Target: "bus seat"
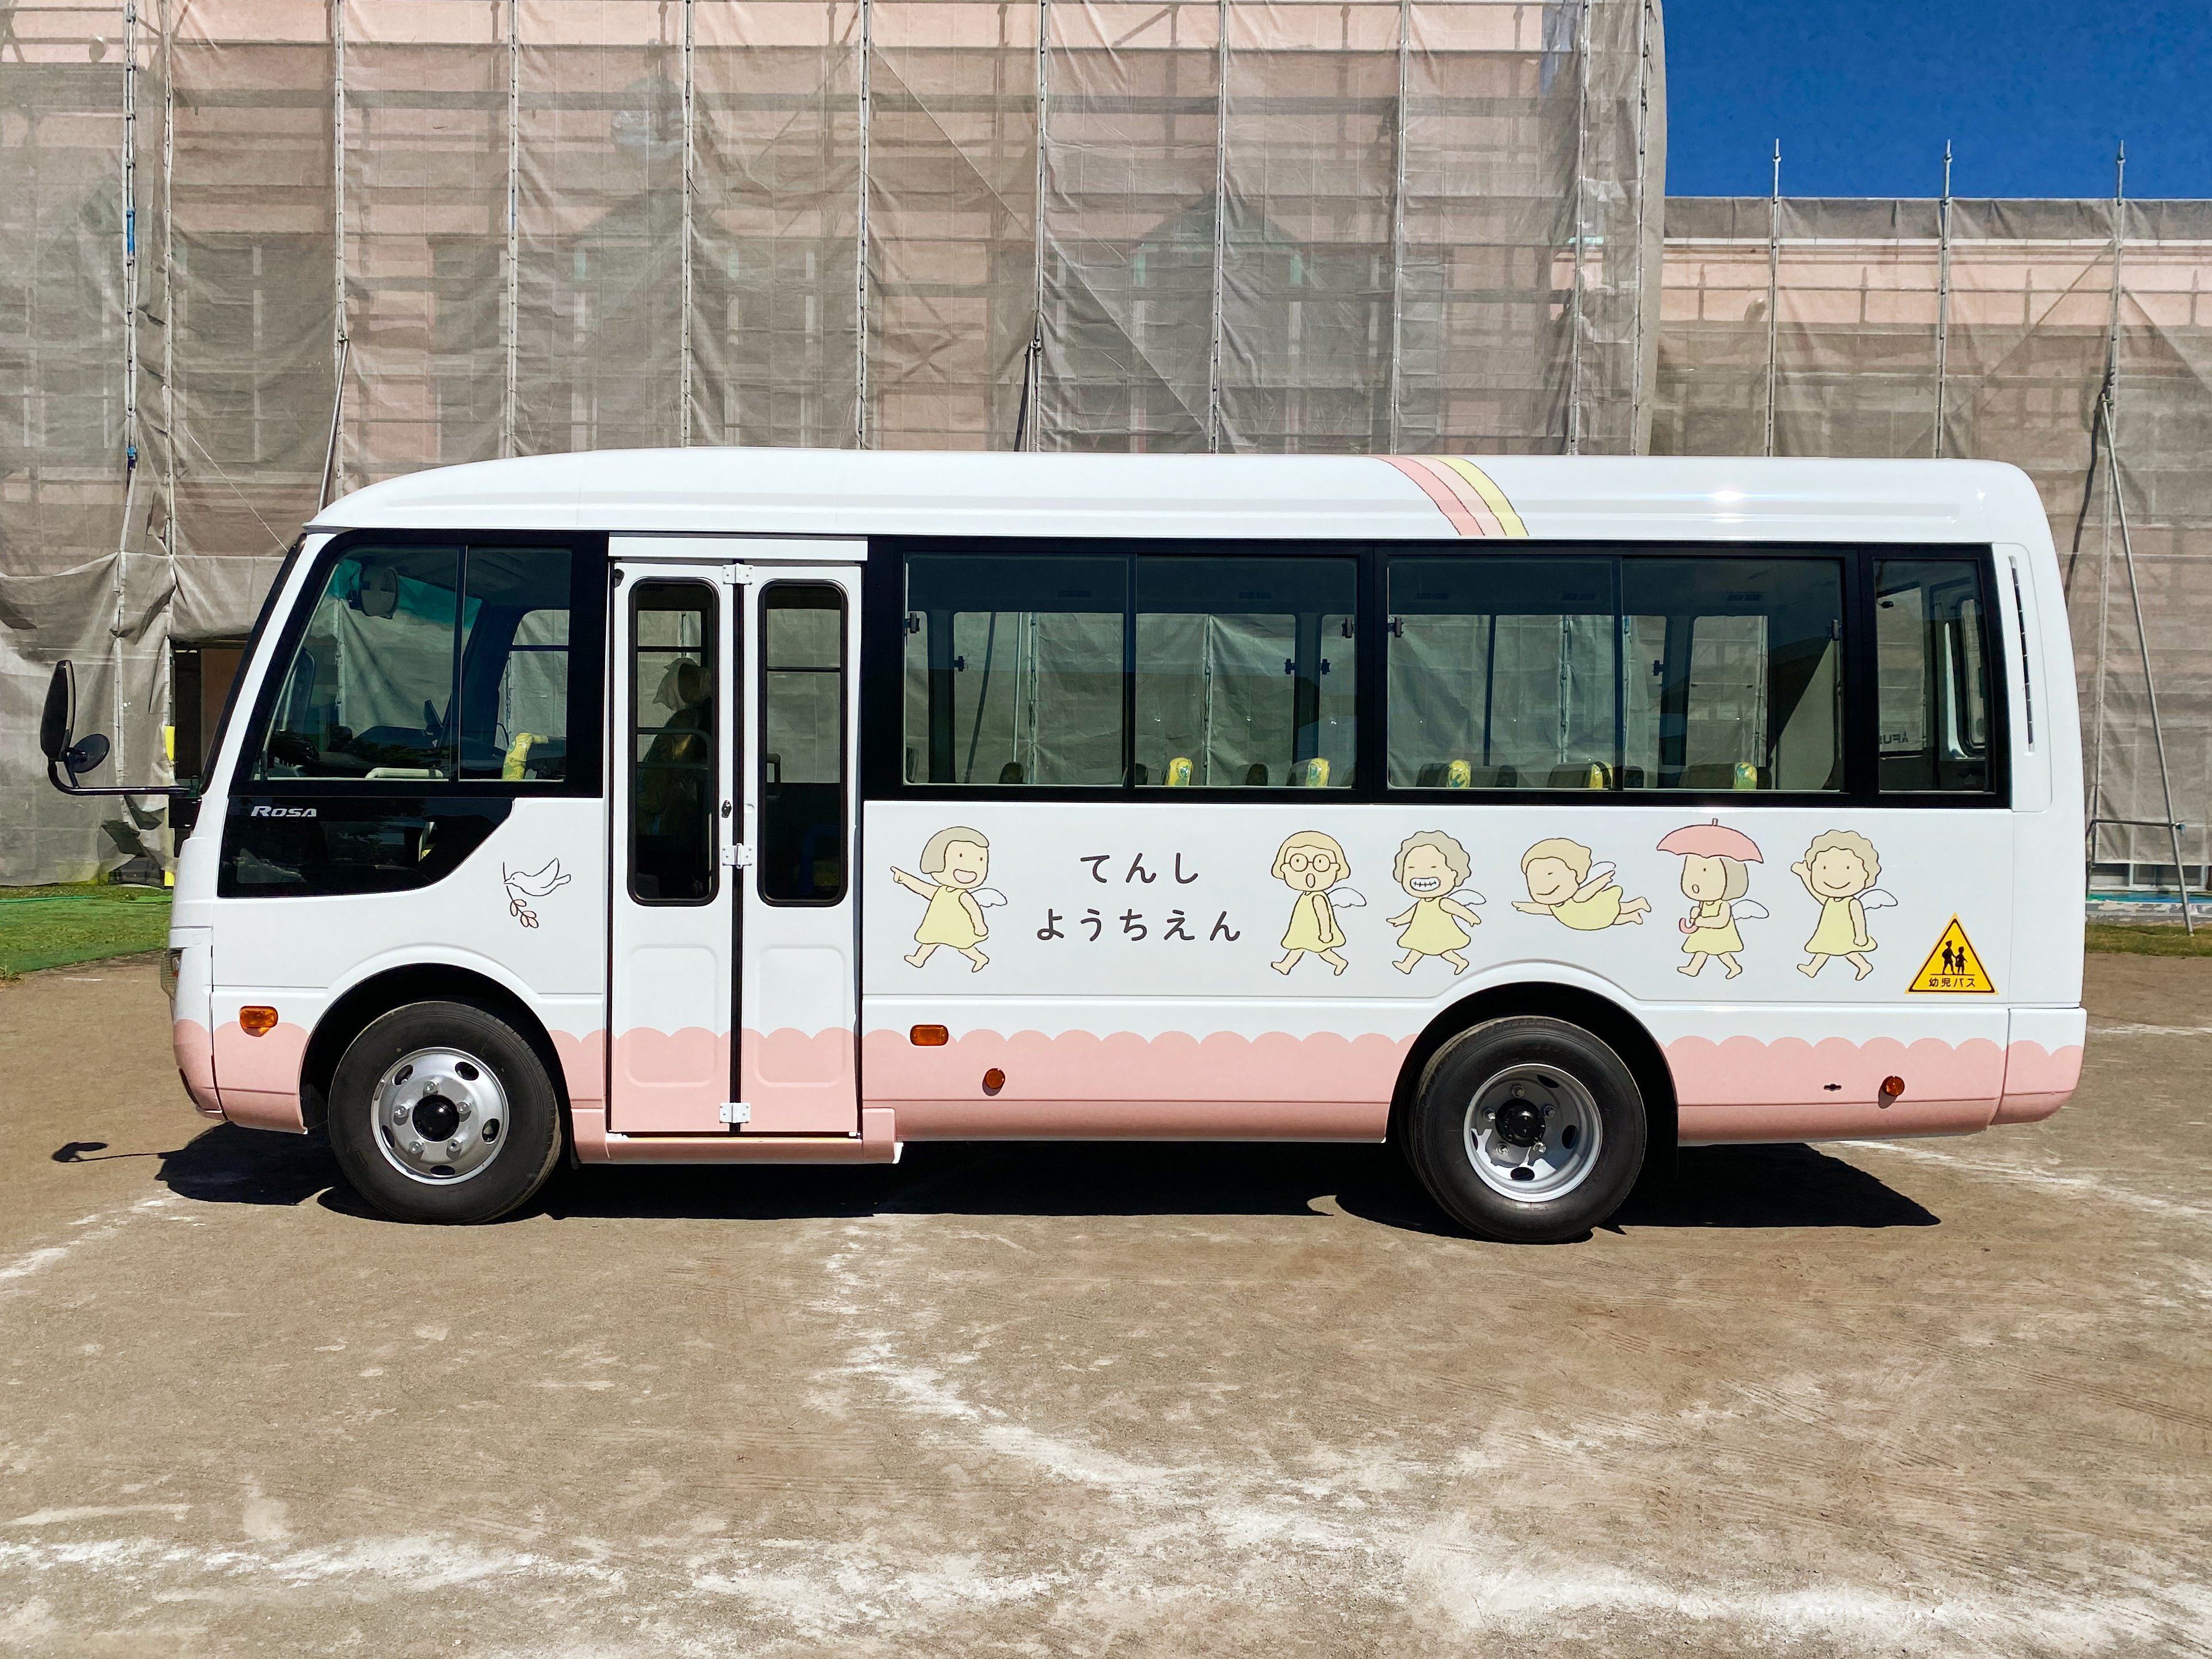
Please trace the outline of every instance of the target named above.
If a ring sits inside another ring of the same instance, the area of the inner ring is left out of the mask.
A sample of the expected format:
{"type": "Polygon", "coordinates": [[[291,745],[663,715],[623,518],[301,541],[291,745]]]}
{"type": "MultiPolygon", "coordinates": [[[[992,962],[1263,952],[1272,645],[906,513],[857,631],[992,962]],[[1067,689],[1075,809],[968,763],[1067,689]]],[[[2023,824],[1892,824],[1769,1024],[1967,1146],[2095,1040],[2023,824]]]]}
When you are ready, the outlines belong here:
{"type": "Polygon", "coordinates": [[[1255,763],[1248,768],[1244,781],[1246,787],[1266,787],[1268,782],[1267,769],[1263,763],[1255,763]]]}
{"type": "Polygon", "coordinates": [[[1328,787],[1331,763],[1324,757],[1314,757],[1303,763],[1296,770],[1295,781],[1297,786],[1309,788],[1320,788],[1328,787]]]}
{"type": "Polygon", "coordinates": [[[1610,769],[1603,762],[1591,762],[1567,766],[1556,766],[1551,769],[1547,787],[1553,789],[1606,789],[1611,787],[1610,769]]]}
{"type": "Polygon", "coordinates": [[[998,781],[1000,785],[1019,785],[1025,781],[1024,769],[1019,762],[1009,761],[1002,766],[998,781]]]}
{"type": "Polygon", "coordinates": [[[1473,767],[1464,759],[1455,758],[1449,762],[1446,769],[1443,787],[1453,789],[1465,789],[1473,787],[1473,767]]]}
{"type": "Polygon", "coordinates": [[[1188,787],[1193,781],[1194,768],[1192,760],[1186,757],[1176,757],[1170,759],[1166,764],[1164,782],[1167,787],[1188,787]]]}

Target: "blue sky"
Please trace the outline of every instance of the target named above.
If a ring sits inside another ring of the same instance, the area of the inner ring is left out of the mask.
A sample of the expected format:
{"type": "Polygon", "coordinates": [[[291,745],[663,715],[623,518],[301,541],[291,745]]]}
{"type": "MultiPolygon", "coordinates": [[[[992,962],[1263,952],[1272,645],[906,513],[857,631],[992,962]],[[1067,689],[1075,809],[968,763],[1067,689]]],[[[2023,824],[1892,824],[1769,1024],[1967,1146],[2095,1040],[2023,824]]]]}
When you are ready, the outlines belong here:
{"type": "Polygon", "coordinates": [[[1943,143],[1954,143],[1954,192],[1971,196],[2109,196],[2115,144],[2126,139],[2130,196],[2212,198],[2212,4],[2064,0],[1674,0],[1666,5],[1669,194],[1765,194],[1772,142],[1783,143],[1783,190],[1792,195],[1925,196],[1939,192],[1943,143]]]}

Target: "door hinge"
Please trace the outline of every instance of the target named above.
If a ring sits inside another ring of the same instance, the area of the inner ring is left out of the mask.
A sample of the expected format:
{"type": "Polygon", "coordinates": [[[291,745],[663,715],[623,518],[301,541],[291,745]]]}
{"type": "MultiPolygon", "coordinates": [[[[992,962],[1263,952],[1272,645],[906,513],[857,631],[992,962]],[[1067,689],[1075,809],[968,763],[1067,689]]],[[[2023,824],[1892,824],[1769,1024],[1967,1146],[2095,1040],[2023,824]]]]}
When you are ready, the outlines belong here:
{"type": "Polygon", "coordinates": [[[740,1102],[723,1103],[719,1109],[720,1121],[726,1126],[743,1127],[750,1122],[750,1109],[749,1104],[740,1102]]]}
{"type": "Polygon", "coordinates": [[[750,846],[742,842],[732,842],[723,848],[721,862],[726,866],[739,869],[750,867],[755,860],[750,846]]]}

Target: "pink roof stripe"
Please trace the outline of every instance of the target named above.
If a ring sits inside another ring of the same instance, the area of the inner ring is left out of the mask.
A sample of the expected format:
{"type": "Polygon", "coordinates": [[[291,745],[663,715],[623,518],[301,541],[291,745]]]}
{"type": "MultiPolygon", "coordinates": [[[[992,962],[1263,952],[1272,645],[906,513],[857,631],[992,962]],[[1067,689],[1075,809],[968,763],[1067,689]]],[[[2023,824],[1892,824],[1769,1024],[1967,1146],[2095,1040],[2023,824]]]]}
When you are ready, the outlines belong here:
{"type": "Polygon", "coordinates": [[[1495,538],[1506,533],[1489,505],[1463,478],[1433,458],[1389,455],[1379,457],[1418,484],[1462,536],[1495,538]]]}

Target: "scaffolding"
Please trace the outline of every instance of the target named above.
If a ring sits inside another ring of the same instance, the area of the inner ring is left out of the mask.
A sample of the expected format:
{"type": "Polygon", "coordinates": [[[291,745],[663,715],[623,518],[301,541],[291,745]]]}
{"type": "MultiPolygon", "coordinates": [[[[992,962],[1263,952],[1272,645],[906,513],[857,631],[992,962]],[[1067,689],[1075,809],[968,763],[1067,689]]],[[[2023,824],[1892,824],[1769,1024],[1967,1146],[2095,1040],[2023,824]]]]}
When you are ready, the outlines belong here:
{"type": "Polygon", "coordinates": [[[1677,198],[1668,202],[1654,453],[1966,457],[2008,461],[2025,469],[2040,491],[2067,568],[2091,799],[2085,828],[2094,890],[2173,896],[2179,867],[2192,890],[2204,888],[2212,789],[2212,203],[2109,200],[1805,199],[1782,196],[1759,198],[1677,198]]]}
{"type": "Polygon", "coordinates": [[[330,495],[415,468],[511,454],[687,443],[1193,451],[1634,452],[1649,428],[1663,165],[1663,55],[1658,0],[0,0],[0,381],[14,398],[0,439],[0,882],[79,877],[155,844],[155,820],[39,789],[29,736],[48,665],[68,655],[117,739],[117,777],[164,776],[170,643],[241,636],[296,528],[330,495]]]}

